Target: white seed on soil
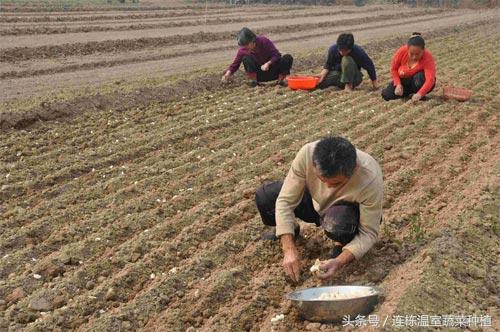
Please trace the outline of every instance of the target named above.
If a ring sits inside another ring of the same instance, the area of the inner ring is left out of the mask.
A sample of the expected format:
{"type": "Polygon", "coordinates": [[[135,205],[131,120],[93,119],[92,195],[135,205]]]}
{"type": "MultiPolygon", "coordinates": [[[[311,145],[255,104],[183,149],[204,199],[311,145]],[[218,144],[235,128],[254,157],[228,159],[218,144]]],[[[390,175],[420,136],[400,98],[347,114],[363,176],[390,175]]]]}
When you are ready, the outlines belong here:
{"type": "Polygon", "coordinates": [[[271,318],[271,323],[275,324],[280,322],[280,321],[284,320],[284,314],[280,314],[276,315],[277,316],[271,318]]]}
{"type": "Polygon", "coordinates": [[[41,279],[42,276],[38,274],[33,274],[33,277],[36,279],[41,279]]]}
{"type": "Polygon", "coordinates": [[[105,312],[105,310],[101,309],[99,311],[100,314],[104,314],[105,312]]]}
{"type": "Polygon", "coordinates": [[[320,268],[321,263],[319,259],[316,259],[316,260],[313,266],[311,266],[310,271],[313,275],[318,276],[321,271],[320,268]]]}
{"type": "Polygon", "coordinates": [[[170,272],[168,273],[173,274],[177,273],[177,267],[173,267],[173,268],[168,271],[170,272]]]}
{"type": "Polygon", "coordinates": [[[155,279],[156,275],[153,273],[151,273],[150,278],[151,279],[155,279]]]}
{"type": "Polygon", "coordinates": [[[99,241],[102,239],[100,237],[96,237],[95,240],[95,241],[99,241]]]}

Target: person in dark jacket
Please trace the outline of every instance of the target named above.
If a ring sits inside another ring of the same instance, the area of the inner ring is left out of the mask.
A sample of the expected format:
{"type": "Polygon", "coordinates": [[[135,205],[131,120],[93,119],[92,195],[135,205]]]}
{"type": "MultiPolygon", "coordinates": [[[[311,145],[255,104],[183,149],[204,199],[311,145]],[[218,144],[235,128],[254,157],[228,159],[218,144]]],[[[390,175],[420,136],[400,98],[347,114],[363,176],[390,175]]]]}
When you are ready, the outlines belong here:
{"type": "Polygon", "coordinates": [[[344,33],[339,35],[337,42],[329,48],[326,62],[320,76],[318,87],[322,89],[333,86],[343,89],[347,91],[351,91],[361,83],[363,79],[362,68],[367,71],[372,83],[374,89],[378,88],[376,72],[375,67],[372,60],[362,48],[354,43],[354,36],[350,33],[344,33]]]}
{"type": "Polygon", "coordinates": [[[246,73],[250,80],[249,85],[253,87],[259,85],[259,82],[265,82],[274,80],[278,80],[278,84],[282,86],[287,86],[286,77],[290,72],[293,62],[293,57],[288,54],[282,56],[273,43],[266,36],[258,36],[248,28],[242,28],[237,35],[237,40],[240,47],[234,60],[225,73],[222,78],[223,83],[227,82],[230,78],[238,69],[243,61],[243,63],[246,73]]]}

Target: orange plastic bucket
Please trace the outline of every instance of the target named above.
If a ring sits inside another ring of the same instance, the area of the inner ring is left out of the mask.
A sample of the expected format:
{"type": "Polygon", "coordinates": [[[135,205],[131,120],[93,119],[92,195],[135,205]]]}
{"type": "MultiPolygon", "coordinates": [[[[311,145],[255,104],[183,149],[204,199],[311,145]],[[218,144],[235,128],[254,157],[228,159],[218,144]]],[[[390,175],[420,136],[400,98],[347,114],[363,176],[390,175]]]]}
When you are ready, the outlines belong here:
{"type": "Polygon", "coordinates": [[[449,86],[445,86],[443,89],[443,95],[444,99],[454,99],[460,101],[466,101],[470,99],[472,92],[473,91],[463,88],[461,88],[449,86]]]}
{"type": "Polygon", "coordinates": [[[320,77],[312,76],[289,76],[288,79],[288,87],[293,90],[310,90],[315,89],[318,84],[319,78],[320,77]]]}

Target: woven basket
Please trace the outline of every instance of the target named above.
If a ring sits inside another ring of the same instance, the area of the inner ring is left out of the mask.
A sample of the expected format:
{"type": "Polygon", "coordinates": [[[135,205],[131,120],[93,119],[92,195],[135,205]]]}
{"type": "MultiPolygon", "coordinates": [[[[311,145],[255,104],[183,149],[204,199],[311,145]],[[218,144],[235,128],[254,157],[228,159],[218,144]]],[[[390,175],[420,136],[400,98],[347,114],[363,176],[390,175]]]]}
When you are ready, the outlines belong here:
{"type": "Polygon", "coordinates": [[[449,86],[445,86],[443,89],[443,98],[446,99],[454,99],[460,101],[466,101],[470,99],[472,92],[473,91],[463,88],[461,88],[449,86]]]}

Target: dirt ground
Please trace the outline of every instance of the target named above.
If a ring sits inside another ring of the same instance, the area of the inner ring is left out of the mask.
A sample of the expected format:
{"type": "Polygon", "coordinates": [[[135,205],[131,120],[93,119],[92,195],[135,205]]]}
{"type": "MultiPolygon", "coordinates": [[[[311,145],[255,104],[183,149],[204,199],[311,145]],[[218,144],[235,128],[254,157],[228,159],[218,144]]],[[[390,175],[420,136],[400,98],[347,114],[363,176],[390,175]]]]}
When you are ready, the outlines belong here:
{"type": "MultiPolygon", "coordinates": [[[[429,8],[409,8],[397,6],[373,7],[333,6],[324,10],[313,7],[286,7],[294,10],[278,11],[275,5],[265,9],[253,6],[237,10],[247,12],[251,15],[247,21],[237,16],[233,16],[234,23],[227,24],[215,21],[205,27],[203,17],[194,20],[143,22],[145,15],[169,15],[165,8],[160,14],[153,11],[119,11],[121,17],[139,16],[121,31],[94,31],[99,28],[108,29],[113,21],[90,21],[89,31],[74,33],[67,24],[74,23],[75,13],[51,13],[35,16],[30,12],[29,18],[50,18],[61,21],[59,33],[39,34],[52,28],[41,23],[30,25],[29,29],[17,26],[17,22],[9,23],[5,21],[28,16],[14,13],[0,17],[0,61],[2,65],[0,71],[0,101],[13,101],[53,94],[65,89],[86,86],[96,86],[117,81],[128,82],[180,74],[212,66],[219,66],[229,63],[235,52],[233,39],[235,31],[242,25],[246,24],[271,37],[284,53],[296,53],[306,49],[326,48],[333,42],[335,35],[344,30],[354,31],[360,43],[415,31],[429,32],[437,28],[453,26],[459,23],[471,23],[489,18],[498,18],[500,12],[493,10],[476,11],[464,10],[443,11],[429,8]],[[165,24],[183,24],[177,27],[165,28],[165,24]],[[253,23],[249,20],[266,11],[253,23]],[[400,17],[403,11],[409,18],[400,17]],[[283,16],[280,20],[276,20],[277,15],[283,16]],[[19,29],[26,29],[19,35],[19,29]],[[188,28],[184,24],[191,24],[188,28]]],[[[224,14],[215,14],[206,21],[217,20],[217,15],[238,14],[231,8],[209,7],[208,13],[225,11],[224,14]]],[[[186,13],[200,14],[199,9],[182,9],[186,13]]],[[[86,14],[87,18],[97,16],[86,14]]]]}
{"type": "MultiPolygon", "coordinates": [[[[331,133],[341,134],[377,159],[383,168],[385,189],[384,216],[379,243],[365,256],[339,272],[330,284],[376,285],[385,292],[373,314],[388,321],[384,327],[364,326],[360,329],[406,330],[394,325],[394,317],[409,315],[472,315],[492,317],[491,326],[469,330],[499,331],[499,200],[498,113],[500,105],[499,21],[499,9],[473,11],[400,8],[402,14],[417,13],[414,17],[393,17],[394,6],[387,10],[331,6],[333,27],[314,28],[320,15],[301,19],[287,31],[276,24],[261,24],[282,52],[295,54],[295,73],[318,73],[328,47],[340,31],[350,30],[373,58],[381,86],[389,80],[390,57],[412,31],[423,31],[428,47],[437,59],[438,82],[428,101],[413,105],[403,101],[385,102],[366,80],[352,95],[333,89],[299,93],[270,84],[253,90],[245,85],[241,74],[228,86],[219,85],[220,74],[235,52],[234,41],[222,39],[223,33],[232,34],[236,23],[214,25],[220,35],[195,45],[181,42],[171,45],[152,42],[144,49],[137,49],[137,34],[130,44],[112,44],[119,35],[115,30],[99,49],[77,39],[58,45],[67,32],[46,35],[27,31],[23,38],[47,42],[21,48],[3,42],[17,37],[0,33],[0,96],[0,330],[13,331],[138,331],[351,331],[359,328],[305,322],[284,296],[291,291],[320,284],[306,269],[318,258],[327,259],[332,243],[316,228],[306,224],[298,242],[304,266],[299,284],[286,279],[281,268],[282,253],[278,243],[259,241],[264,230],[254,203],[255,189],[266,180],[283,179],[296,152],[303,144],[331,133]],[[471,101],[463,103],[442,100],[440,93],[443,86],[453,84],[474,90],[471,101]],[[274,325],[270,318],[283,313],[286,319],[274,325]],[[41,47],[55,51],[60,45],[59,53],[38,53],[41,47]],[[89,47],[88,53],[71,51],[79,47],[89,47]],[[123,45],[109,52],[105,45],[123,45]],[[11,59],[12,54],[21,54],[25,59],[11,59]]],[[[162,7],[162,12],[198,12],[192,5],[152,3],[143,7],[110,8],[114,15],[148,14],[150,6],[162,7]]],[[[0,16],[0,21],[10,17],[95,17],[88,9],[39,14],[38,6],[0,16]]],[[[315,8],[293,7],[282,15],[320,12],[315,8]]],[[[1,21],[0,32],[11,32],[17,23],[1,21]]],[[[214,6],[209,11],[231,12],[226,6],[214,6]]],[[[250,7],[244,10],[261,10],[265,7],[250,7]]],[[[108,10],[94,7],[101,14],[108,10]]]]}

